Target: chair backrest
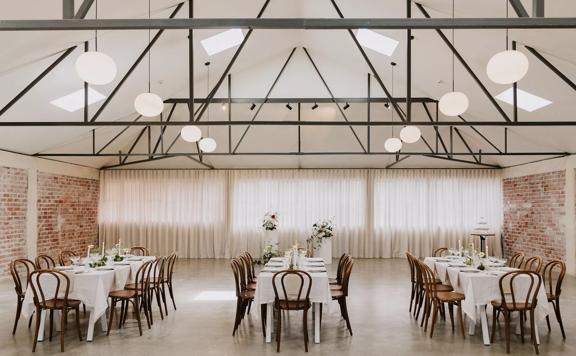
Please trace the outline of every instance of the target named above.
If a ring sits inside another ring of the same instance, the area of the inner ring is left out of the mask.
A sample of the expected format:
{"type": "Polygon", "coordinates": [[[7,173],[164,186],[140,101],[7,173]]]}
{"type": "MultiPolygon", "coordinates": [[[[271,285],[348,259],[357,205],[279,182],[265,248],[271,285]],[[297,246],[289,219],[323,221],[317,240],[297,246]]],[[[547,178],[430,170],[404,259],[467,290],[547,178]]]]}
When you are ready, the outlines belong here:
{"type": "Polygon", "coordinates": [[[176,252],[173,252],[168,258],[166,269],[166,281],[167,279],[170,283],[172,282],[172,278],[174,271],[174,266],[177,259],[177,255],[176,252]]]}
{"type": "Polygon", "coordinates": [[[425,288],[428,297],[432,299],[437,298],[437,289],[436,278],[434,272],[424,263],[418,260],[415,260],[415,265],[420,274],[422,283],[425,288]]]}
{"type": "Polygon", "coordinates": [[[347,256],[349,257],[345,260],[342,272],[342,279],[341,283],[342,289],[344,296],[348,296],[348,290],[350,278],[353,266],[353,258],[349,256],[347,256]]]}
{"type": "Polygon", "coordinates": [[[71,263],[70,257],[75,256],[77,256],[78,255],[74,252],[70,250],[65,250],[59,253],[59,264],[62,266],[69,265],[67,264],[71,263]]]}
{"type": "Polygon", "coordinates": [[[508,263],[509,268],[510,267],[517,268],[521,268],[523,264],[524,258],[524,254],[522,253],[515,253],[510,259],[508,263]]]}
{"type": "Polygon", "coordinates": [[[529,258],[524,262],[523,269],[525,270],[534,272],[538,273],[541,271],[543,264],[542,258],[538,256],[534,256],[529,258]]]}
{"type": "Polygon", "coordinates": [[[36,269],[36,267],[33,261],[26,259],[16,259],[10,263],[10,270],[14,283],[16,292],[19,297],[23,298],[27,290],[30,278],[30,274],[36,269]]]}
{"type": "Polygon", "coordinates": [[[412,283],[416,283],[416,275],[414,257],[408,252],[406,252],[406,257],[409,265],[410,271],[410,275],[411,281],[412,283]]]}
{"type": "Polygon", "coordinates": [[[543,284],[546,291],[549,294],[554,298],[560,297],[562,286],[563,280],[566,273],[566,264],[562,261],[558,260],[554,260],[547,263],[542,271],[543,284]]]}
{"type": "Polygon", "coordinates": [[[44,254],[42,254],[37,256],[35,260],[36,268],[40,270],[44,269],[47,270],[55,268],[56,264],[54,260],[51,256],[44,254]]]}
{"type": "MultiPolygon", "coordinates": [[[[277,272],[273,275],[272,282],[276,301],[308,302],[309,302],[309,297],[312,285],[312,277],[307,272],[300,270],[285,270],[277,272]],[[281,288],[280,294],[279,292],[278,283],[281,288]]],[[[287,309],[290,309],[290,304],[287,304],[287,309]]]]}
{"type": "Polygon", "coordinates": [[[245,251],[247,252],[244,253],[247,258],[249,262],[250,270],[251,268],[251,274],[252,280],[254,280],[256,276],[255,271],[255,264],[254,260],[252,256],[249,252],[245,251]]]}
{"type": "Polygon", "coordinates": [[[339,285],[340,284],[342,283],[342,273],[344,266],[346,260],[351,257],[348,254],[344,253],[340,258],[338,263],[336,279],[339,285]]]}
{"type": "Polygon", "coordinates": [[[240,259],[238,258],[234,258],[231,262],[231,266],[233,273],[235,281],[235,285],[236,297],[240,297],[241,293],[245,291],[247,289],[246,287],[246,283],[243,270],[244,268],[240,259]]]}
{"type": "Polygon", "coordinates": [[[444,247],[443,247],[436,249],[433,254],[434,257],[441,257],[448,253],[448,248],[444,247]]]}
{"type": "Polygon", "coordinates": [[[243,267],[245,268],[246,278],[247,278],[247,282],[251,282],[255,280],[254,268],[251,256],[246,252],[242,254],[238,257],[241,259],[243,267]]]}
{"type": "Polygon", "coordinates": [[[68,276],[63,272],[52,270],[36,270],[31,273],[30,278],[30,283],[33,292],[35,305],[46,309],[46,302],[53,299],[63,300],[63,308],[67,308],[70,283],[68,276]]]}
{"type": "Polygon", "coordinates": [[[150,272],[152,268],[153,261],[147,261],[141,265],[138,270],[134,279],[136,292],[146,293],[149,289],[150,285],[150,272]]]}
{"type": "Polygon", "coordinates": [[[517,310],[520,308],[528,309],[536,307],[538,292],[541,285],[541,278],[539,274],[531,271],[520,270],[509,272],[500,277],[499,284],[502,307],[509,310],[517,310]]]}
{"type": "Polygon", "coordinates": [[[150,256],[150,252],[149,251],[146,247],[138,246],[131,247],[130,254],[142,256],[150,256]]]}

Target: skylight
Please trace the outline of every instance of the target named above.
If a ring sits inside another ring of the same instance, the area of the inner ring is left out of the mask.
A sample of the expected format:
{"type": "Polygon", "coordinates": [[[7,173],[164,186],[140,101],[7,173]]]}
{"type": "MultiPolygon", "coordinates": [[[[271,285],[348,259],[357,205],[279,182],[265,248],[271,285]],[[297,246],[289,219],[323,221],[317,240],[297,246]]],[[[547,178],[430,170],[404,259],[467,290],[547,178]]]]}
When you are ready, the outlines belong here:
{"type": "Polygon", "coordinates": [[[390,57],[395,50],[399,42],[393,39],[370,30],[366,29],[358,29],[356,36],[361,45],[372,50],[390,57]]]}
{"type": "MultiPolygon", "coordinates": [[[[543,108],[553,103],[548,100],[522,90],[517,89],[517,103],[518,107],[526,111],[531,112],[543,108]]],[[[513,96],[513,88],[510,88],[495,97],[496,98],[511,105],[514,105],[513,96]]]]}
{"type": "MultiPolygon", "coordinates": [[[[72,93],[51,101],[50,103],[65,110],[69,112],[74,112],[83,108],[84,106],[84,89],[81,89],[72,93]]],[[[88,88],[88,105],[98,102],[106,98],[104,95],[91,88],[88,88]]]]}
{"type": "Polygon", "coordinates": [[[219,33],[211,37],[205,39],[201,41],[201,43],[208,55],[211,56],[226,50],[240,45],[244,38],[244,35],[241,29],[231,29],[226,31],[219,33]]]}

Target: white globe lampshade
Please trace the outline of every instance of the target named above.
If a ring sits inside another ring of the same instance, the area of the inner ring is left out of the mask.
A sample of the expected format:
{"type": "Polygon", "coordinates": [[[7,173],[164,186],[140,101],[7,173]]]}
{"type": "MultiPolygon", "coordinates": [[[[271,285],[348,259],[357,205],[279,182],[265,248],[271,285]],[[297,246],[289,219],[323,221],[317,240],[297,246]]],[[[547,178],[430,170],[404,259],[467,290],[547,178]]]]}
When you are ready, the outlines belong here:
{"type": "Polygon", "coordinates": [[[467,97],[464,93],[460,92],[449,92],[442,96],[439,102],[439,109],[444,115],[449,116],[457,116],[463,114],[467,110],[469,105],[469,101],[467,97]]]}
{"type": "Polygon", "coordinates": [[[400,130],[400,138],[403,142],[410,143],[414,143],[418,141],[420,139],[421,135],[421,130],[416,126],[406,126],[400,130]]]}
{"type": "Polygon", "coordinates": [[[215,140],[209,137],[205,138],[203,138],[199,143],[199,148],[204,152],[212,152],[216,150],[217,144],[215,140]]]}
{"type": "Polygon", "coordinates": [[[384,146],[384,147],[387,152],[397,152],[401,150],[402,146],[402,142],[400,139],[396,138],[390,138],[385,141],[384,146]]]}
{"type": "Polygon", "coordinates": [[[193,143],[198,141],[201,139],[202,135],[201,129],[199,127],[191,125],[187,125],[182,128],[181,132],[181,136],[184,141],[193,143]]]}
{"type": "Polygon", "coordinates": [[[76,59],[75,68],[78,75],[83,81],[93,85],[104,85],[113,81],[117,73],[117,68],[113,59],[105,53],[99,52],[92,51],[88,52],[85,52],[76,59]]]}
{"type": "Polygon", "coordinates": [[[502,84],[506,85],[515,83],[522,79],[527,74],[529,67],[529,63],[528,59],[524,53],[514,50],[506,50],[508,51],[503,51],[496,54],[490,59],[487,65],[486,70],[489,79],[498,84],[502,84]]]}
{"type": "Polygon", "coordinates": [[[134,106],[137,112],[143,116],[148,117],[152,117],[160,115],[164,109],[164,105],[163,101],[160,96],[152,93],[142,93],[136,97],[134,102],[134,106]]]}

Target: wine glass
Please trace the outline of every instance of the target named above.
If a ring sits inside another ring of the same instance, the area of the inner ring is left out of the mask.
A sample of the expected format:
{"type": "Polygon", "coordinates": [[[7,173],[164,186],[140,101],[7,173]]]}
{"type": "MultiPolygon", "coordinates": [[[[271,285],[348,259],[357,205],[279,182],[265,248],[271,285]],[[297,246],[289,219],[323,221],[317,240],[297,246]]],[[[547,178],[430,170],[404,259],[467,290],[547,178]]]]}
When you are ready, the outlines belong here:
{"type": "Polygon", "coordinates": [[[79,261],[80,261],[80,257],[78,256],[71,256],[70,258],[72,265],[78,265],[79,261]]]}

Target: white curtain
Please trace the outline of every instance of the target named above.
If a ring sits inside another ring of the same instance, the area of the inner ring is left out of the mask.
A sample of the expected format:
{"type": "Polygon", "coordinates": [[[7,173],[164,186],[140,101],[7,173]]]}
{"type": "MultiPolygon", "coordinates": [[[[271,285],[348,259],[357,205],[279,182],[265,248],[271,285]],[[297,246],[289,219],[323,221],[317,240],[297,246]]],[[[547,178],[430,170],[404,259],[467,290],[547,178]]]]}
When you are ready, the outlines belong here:
{"type": "MultiPolygon", "coordinates": [[[[261,254],[263,235],[260,225],[265,212],[277,212],[280,220],[279,231],[280,248],[285,248],[297,241],[302,245],[310,232],[312,224],[320,219],[333,218],[336,226],[336,235],[333,241],[333,256],[346,252],[358,257],[401,257],[407,250],[421,256],[432,254],[433,249],[442,246],[456,246],[458,238],[467,241],[469,233],[483,216],[499,236],[502,216],[501,174],[494,170],[269,170],[201,171],[172,170],[166,171],[103,171],[101,179],[100,236],[109,244],[121,239],[124,245],[146,245],[158,254],[165,254],[175,250],[183,257],[199,258],[232,256],[246,250],[257,256],[261,254]]],[[[491,251],[498,251],[500,244],[498,237],[490,242],[491,251]]]]}

